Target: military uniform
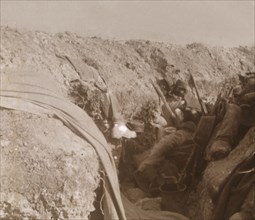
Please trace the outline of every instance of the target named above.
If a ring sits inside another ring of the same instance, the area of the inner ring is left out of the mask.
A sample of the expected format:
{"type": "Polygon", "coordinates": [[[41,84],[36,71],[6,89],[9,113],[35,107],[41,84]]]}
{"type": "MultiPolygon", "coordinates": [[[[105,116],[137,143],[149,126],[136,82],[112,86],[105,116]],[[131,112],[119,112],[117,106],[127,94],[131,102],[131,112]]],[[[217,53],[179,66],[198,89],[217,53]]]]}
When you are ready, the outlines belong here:
{"type": "Polygon", "coordinates": [[[192,140],[193,135],[193,131],[194,133],[196,127],[194,123],[192,122],[186,122],[182,124],[182,126],[178,130],[165,136],[161,139],[160,138],[159,142],[154,145],[149,155],[141,164],[138,169],[139,171],[143,171],[145,167],[149,165],[150,166],[159,165],[162,160],[164,159],[167,154],[171,154],[171,151],[173,151],[180,146],[191,140],[192,140]]]}
{"type": "Polygon", "coordinates": [[[190,143],[192,141],[194,130],[195,132],[196,127],[195,123],[189,121],[181,124],[179,129],[165,136],[159,140],[159,142],[154,145],[145,159],[139,166],[135,175],[138,184],[142,190],[146,191],[150,191],[151,185],[155,184],[158,191],[160,186],[160,185],[164,185],[164,176],[162,179],[162,175],[167,175],[168,177],[167,183],[172,185],[170,190],[178,190],[179,185],[180,186],[178,181],[183,171],[183,168],[189,156],[192,151],[192,146],[188,147],[184,147],[186,143],[190,143]],[[146,184],[141,184],[142,181],[146,184]]]}

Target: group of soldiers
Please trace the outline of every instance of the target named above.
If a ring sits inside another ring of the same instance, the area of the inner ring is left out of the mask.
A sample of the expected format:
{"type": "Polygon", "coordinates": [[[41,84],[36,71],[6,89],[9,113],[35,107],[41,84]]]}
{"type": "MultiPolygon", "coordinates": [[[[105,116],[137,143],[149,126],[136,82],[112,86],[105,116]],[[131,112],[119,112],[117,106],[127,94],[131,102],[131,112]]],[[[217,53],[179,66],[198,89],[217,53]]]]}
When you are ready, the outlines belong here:
{"type": "MultiPolygon", "coordinates": [[[[209,149],[207,153],[207,160],[218,160],[223,158],[229,154],[229,153],[234,147],[237,141],[236,139],[239,126],[242,124],[246,126],[250,126],[254,125],[255,121],[255,72],[250,72],[245,74],[245,76],[240,75],[239,77],[240,83],[233,88],[229,97],[222,97],[221,104],[217,103],[213,108],[213,111],[207,114],[215,114],[220,120],[215,127],[217,131],[210,143],[209,149]],[[222,115],[216,115],[220,113],[222,115]]],[[[182,80],[177,80],[175,84],[172,87],[167,85],[166,80],[162,80],[159,84],[163,92],[170,107],[175,114],[178,121],[177,125],[167,110],[165,103],[162,107],[162,115],[163,119],[157,121],[162,122],[158,124],[159,129],[163,128],[166,132],[170,130],[169,134],[161,136],[160,140],[153,146],[150,154],[137,170],[142,170],[147,166],[156,164],[161,161],[162,157],[172,150],[182,145],[192,139],[194,131],[196,130],[198,123],[202,114],[201,110],[188,107],[190,106],[185,99],[185,95],[187,92],[187,86],[182,80]]]]}
{"type": "MultiPolygon", "coordinates": [[[[225,158],[238,143],[238,134],[240,126],[250,127],[255,125],[255,72],[249,72],[239,76],[239,84],[232,88],[230,90],[226,96],[219,95],[218,99],[209,112],[206,108],[206,104],[200,98],[192,75],[190,73],[191,79],[186,85],[181,79],[177,80],[173,83],[169,83],[168,79],[162,79],[156,82],[152,82],[153,86],[159,95],[162,101],[159,109],[154,111],[153,118],[150,122],[151,126],[157,131],[157,141],[145,154],[143,160],[138,163],[134,177],[137,184],[143,191],[155,193],[159,191],[163,192],[176,191],[185,191],[187,187],[187,176],[191,171],[191,167],[195,167],[196,160],[204,160],[203,166],[209,161],[219,160],[225,158]],[[208,140],[204,141],[204,146],[199,148],[200,158],[195,157],[194,149],[200,144],[195,141],[195,137],[201,128],[201,119],[208,115],[214,117],[213,124],[203,129],[203,136],[208,136],[208,140]],[[196,96],[200,103],[200,108],[193,105],[186,98],[188,93],[195,88],[196,96]],[[207,131],[208,135],[204,135],[207,131]]],[[[102,93],[101,105],[104,118],[104,124],[107,129],[111,131],[111,137],[115,139],[120,139],[123,137],[129,139],[137,137],[137,133],[128,128],[126,121],[120,113],[119,106],[116,97],[106,88],[102,93]]],[[[240,220],[245,218],[239,217],[243,214],[236,213],[240,220]]],[[[204,167],[201,168],[200,173],[204,167]]]]}
{"type": "MultiPolygon", "coordinates": [[[[187,166],[195,165],[189,163],[192,156],[194,146],[194,134],[197,132],[201,116],[205,116],[205,112],[201,110],[205,103],[201,103],[201,108],[190,108],[185,97],[187,93],[187,86],[182,80],[178,80],[170,86],[164,78],[158,84],[166,102],[161,106],[161,112],[155,115],[155,119],[151,124],[157,128],[158,134],[158,140],[147,153],[145,157],[138,166],[134,176],[139,187],[143,190],[149,192],[154,192],[158,190],[162,192],[167,191],[184,191],[187,187],[183,177],[187,177],[187,166]]],[[[209,138],[202,154],[204,160],[208,162],[218,160],[225,158],[238,143],[238,134],[240,126],[250,127],[255,125],[255,72],[249,72],[244,75],[239,75],[239,84],[229,90],[229,94],[224,97],[219,97],[215,105],[211,107],[211,112],[207,111],[206,114],[215,117],[212,133],[209,138]]],[[[237,219],[247,219],[237,212],[234,217],[239,216],[237,219]]]]}

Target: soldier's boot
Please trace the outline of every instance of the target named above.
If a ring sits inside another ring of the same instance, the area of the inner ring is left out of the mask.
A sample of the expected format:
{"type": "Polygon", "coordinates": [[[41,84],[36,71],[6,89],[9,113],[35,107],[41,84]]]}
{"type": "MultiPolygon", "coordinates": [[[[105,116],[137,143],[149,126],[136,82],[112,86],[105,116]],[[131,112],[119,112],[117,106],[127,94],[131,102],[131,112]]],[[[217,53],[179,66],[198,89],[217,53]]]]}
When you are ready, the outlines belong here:
{"type": "Polygon", "coordinates": [[[229,153],[232,149],[235,143],[241,118],[241,108],[238,106],[234,104],[228,104],[227,107],[225,115],[216,134],[215,140],[212,144],[209,151],[209,159],[212,160],[216,160],[221,159],[229,154],[229,153]]]}

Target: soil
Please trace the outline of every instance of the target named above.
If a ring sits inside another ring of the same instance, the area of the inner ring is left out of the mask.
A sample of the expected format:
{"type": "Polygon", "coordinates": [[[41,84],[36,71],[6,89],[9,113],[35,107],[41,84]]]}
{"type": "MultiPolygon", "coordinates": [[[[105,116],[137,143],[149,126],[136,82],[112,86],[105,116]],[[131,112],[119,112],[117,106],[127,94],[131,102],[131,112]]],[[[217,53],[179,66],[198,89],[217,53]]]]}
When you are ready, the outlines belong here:
{"type": "Polygon", "coordinates": [[[1,112],[1,192],[0,213],[1,219],[87,219],[90,214],[94,209],[93,202],[95,198],[95,191],[99,183],[99,161],[94,159],[98,157],[92,146],[73,133],[57,119],[48,117],[44,117],[22,112],[2,109],[1,112]]]}

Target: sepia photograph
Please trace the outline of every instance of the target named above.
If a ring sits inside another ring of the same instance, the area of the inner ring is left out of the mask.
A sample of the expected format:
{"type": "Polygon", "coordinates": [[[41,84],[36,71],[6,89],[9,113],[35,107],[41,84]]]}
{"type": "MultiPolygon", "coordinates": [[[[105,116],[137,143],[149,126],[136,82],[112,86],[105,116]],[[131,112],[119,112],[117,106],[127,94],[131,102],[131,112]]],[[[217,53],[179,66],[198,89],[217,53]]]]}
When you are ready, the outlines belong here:
{"type": "Polygon", "coordinates": [[[255,220],[255,0],[0,0],[0,193],[0,220],[255,220]]]}

